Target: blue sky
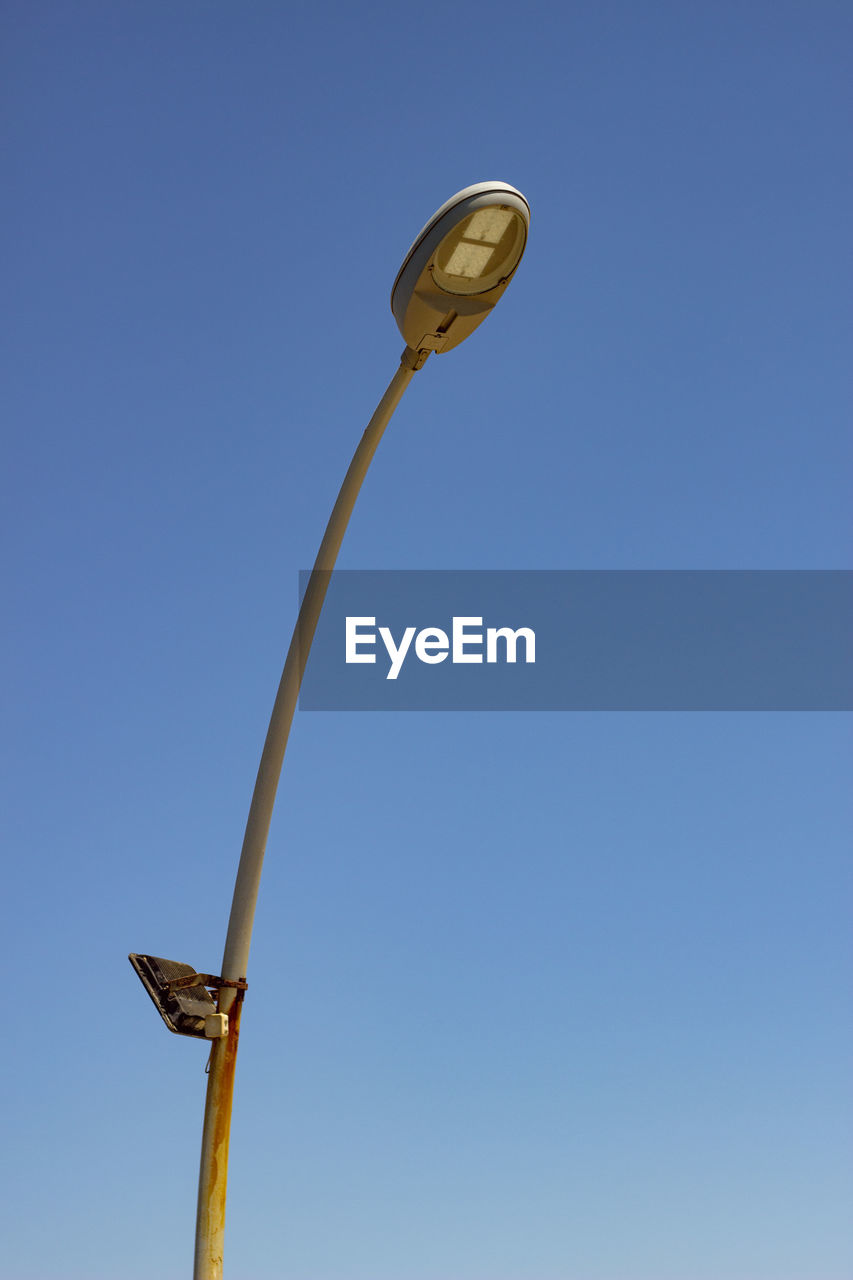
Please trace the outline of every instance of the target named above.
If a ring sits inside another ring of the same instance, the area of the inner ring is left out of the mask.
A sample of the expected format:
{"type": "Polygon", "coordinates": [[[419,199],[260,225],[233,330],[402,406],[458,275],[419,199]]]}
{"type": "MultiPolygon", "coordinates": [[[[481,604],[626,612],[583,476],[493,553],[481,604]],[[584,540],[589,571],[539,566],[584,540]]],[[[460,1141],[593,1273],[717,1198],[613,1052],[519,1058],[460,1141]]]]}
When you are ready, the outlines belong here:
{"type": "MultiPolygon", "coordinates": [[[[204,1080],[204,1046],[166,1033],[124,958],[137,949],[217,970],[250,791],[296,607],[299,570],[310,565],[345,465],[402,349],[387,297],[407,245],[439,203],[468,183],[499,177],[523,189],[533,208],[529,250],[500,308],[462,348],[431,360],[410,387],[368,476],[340,558],[346,568],[838,568],[850,565],[849,11],[838,3],[487,5],[106,4],[8,1],[2,38],[4,309],[3,933],[13,1028],[4,1062],[8,1160],[2,1190],[8,1274],[16,1280],[169,1280],[189,1274],[204,1080]]],[[[850,717],[842,714],[302,714],[297,714],[271,833],[253,946],[234,1114],[226,1274],[316,1280],[839,1280],[851,1274],[850,717]]]]}

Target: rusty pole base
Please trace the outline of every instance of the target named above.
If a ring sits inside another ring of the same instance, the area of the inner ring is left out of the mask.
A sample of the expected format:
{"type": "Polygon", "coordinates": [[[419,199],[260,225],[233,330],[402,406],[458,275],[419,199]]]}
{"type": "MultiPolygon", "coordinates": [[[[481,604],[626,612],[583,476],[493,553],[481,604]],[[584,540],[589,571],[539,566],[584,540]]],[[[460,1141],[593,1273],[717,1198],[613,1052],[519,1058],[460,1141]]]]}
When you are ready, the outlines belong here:
{"type": "Polygon", "coordinates": [[[230,1128],[243,991],[223,987],[220,996],[219,1010],[228,1014],[228,1035],[213,1041],[206,1097],[197,1212],[197,1224],[193,1280],[222,1280],[223,1270],[224,1235],[230,1128]]]}

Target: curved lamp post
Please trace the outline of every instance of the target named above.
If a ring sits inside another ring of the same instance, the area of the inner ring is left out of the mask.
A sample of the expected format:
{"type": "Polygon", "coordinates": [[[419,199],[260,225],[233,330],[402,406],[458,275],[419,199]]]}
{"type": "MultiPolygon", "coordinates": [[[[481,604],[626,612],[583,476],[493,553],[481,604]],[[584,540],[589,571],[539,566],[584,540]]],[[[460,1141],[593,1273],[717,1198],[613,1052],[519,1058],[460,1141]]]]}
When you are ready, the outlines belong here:
{"type": "Polygon", "coordinates": [[[529,204],[517,189],[498,181],[475,184],[457,193],[434,214],[411,246],[392,288],[391,309],[406,343],[401,362],[358,445],[331,514],[300,609],[271,716],[252,798],[236,880],[220,978],[195,974],[189,966],[161,962],[159,994],[155,995],[150,956],[130,957],[172,1030],[183,1029],[168,1017],[160,997],[193,991],[203,1003],[206,986],[218,988],[218,1006],[185,1006],[198,1014],[192,1034],[210,1036],[212,1043],[203,1130],[196,1229],[194,1280],[221,1280],[230,1122],[240,1018],[253,922],[265,850],[284,753],[306,663],[332,571],[355,501],[381,436],[412,377],[432,352],[442,353],[458,345],[486,318],[507,286],[524,252],[529,223],[529,204]]]}

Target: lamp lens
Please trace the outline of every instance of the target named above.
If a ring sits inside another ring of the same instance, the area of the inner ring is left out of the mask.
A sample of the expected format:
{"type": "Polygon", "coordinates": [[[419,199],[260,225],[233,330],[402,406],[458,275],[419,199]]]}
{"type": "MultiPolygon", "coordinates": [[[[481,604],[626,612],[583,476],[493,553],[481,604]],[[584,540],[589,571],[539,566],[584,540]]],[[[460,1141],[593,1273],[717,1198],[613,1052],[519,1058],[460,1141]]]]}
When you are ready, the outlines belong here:
{"type": "Polygon", "coordinates": [[[505,206],[489,206],[473,212],[449,232],[438,246],[432,270],[435,281],[446,292],[463,295],[488,292],[512,273],[521,255],[526,237],[525,223],[519,213],[505,206]]]}

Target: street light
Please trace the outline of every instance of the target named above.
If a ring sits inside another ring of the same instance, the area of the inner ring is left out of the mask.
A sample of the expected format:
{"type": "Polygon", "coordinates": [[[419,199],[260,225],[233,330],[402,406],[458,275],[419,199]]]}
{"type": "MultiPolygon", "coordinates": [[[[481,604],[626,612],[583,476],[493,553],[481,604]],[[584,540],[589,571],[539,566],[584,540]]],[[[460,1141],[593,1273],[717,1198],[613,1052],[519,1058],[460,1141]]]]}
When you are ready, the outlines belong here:
{"type": "Polygon", "coordinates": [[[221,1280],[230,1122],[239,1029],[252,929],[265,848],[286,745],[304,671],[331,574],[355,501],[381,436],[412,377],[432,352],[442,353],[460,344],[489,314],[514,274],[526,243],[530,210],[519,190],[498,181],[475,184],[457,193],[434,214],[409,249],[392,289],[391,308],[406,343],[401,362],[358,445],[336,501],[301,604],[271,716],[252,798],[236,880],[220,976],[196,973],[189,965],[133,953],[130,959],[170,1030],[212,1041],[202,1140],[193,1280],[221,1280]],[[207,988],[218,993],[215,1006],[207,988]]]}
{"type": "Polygon", "coordinates": [[[426,224],[406,255],[391,292],[391,308],[407,346],[418,352],[444,352],[456,346],[476,328],[492,309],[510,281],[524,250],[529,222],[529,206],[519,191],[500,182],[485,182],[465,188],[444,204],[426,224]]]}

